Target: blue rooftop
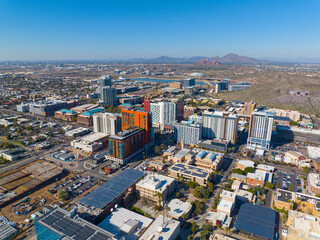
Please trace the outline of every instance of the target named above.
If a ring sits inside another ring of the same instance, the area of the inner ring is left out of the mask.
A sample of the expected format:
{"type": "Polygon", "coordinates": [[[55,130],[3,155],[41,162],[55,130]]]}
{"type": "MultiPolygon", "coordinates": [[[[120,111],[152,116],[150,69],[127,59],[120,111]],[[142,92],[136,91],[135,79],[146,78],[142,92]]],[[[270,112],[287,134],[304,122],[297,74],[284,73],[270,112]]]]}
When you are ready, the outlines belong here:
{"type": "Polygon", "coordinates": [[[81,203],[101,209],[103,209],[106,205],[110,203],[119,196],[126,190],[135,183],[142,177],[144,176],[144,172],[132,169],[127,169],[112,178],[101,186],[84,197],[80,201],[81,203]]]}
{"type": "Polygon", "coordinates": [[[99,112],[104,111],[104,108],[102,107],[98,108],[96,108],[89,111],[87,111],[81,114],[82,115],[89,116],[93,116],[95,112],[96,113],[99,112]]]}
{"type": "Polygon", "coordinates": [[[76,114],[77,112],[70,110],[66,109],[63,109],[59,110],[59,112],[72,114],[76,114]]]}
{"type": "Polygon", "coordinates": [[[267,239],[274,240],[275,238],[276,216],[276,211],[263,207],[259,207],[250,203],[244,203],[240,208],[239,213],[236,220],[235,227],[241,231],[243,231],[248,234],[253,234],[260,237],[267,239]]]}
{"type": "Polygon", "coordinates": [[[119,106],[132,107],[133,107],[133,105],[129,103],[124,103],[119,106]]]}

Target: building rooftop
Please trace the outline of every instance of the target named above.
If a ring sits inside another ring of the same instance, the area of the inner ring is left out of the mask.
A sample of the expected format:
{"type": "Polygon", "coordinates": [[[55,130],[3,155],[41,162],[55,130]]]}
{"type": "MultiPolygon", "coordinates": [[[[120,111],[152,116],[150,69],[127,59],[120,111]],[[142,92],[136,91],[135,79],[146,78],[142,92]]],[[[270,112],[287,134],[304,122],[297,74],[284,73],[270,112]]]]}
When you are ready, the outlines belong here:
{"type": "MultiPolygon", "coordinates": [[[[114,239],[112,234],[104,230],[99,227],[84,220],[76,215],[72,216],[71,212],[67,212],[66,210],[60,208],[56,208],[44,215],[35,221],[35,224],[40,224],[49,230],[61,237],[58,239],[71,240],[112,240],[114,239]]],[[[37,235],[42,233],[37,229],[37,225],[36,226],[37,235]]]]}
{"type": "Polygon", "coordinates": [[[108,136],[108,134],[103,133],[99,132],[96,132],[92,133],[85,135],[84,136],[79,138],[78,140],[85,142],[90,143],[100,140],[100,139],[108,136]]]}
{"type": "Polygon", "coordinates": [[[209,174],[208,170],[201,168],[186,164],[180,163],[176,163],[169,169],[175,171],[176,171],[181,173],[190,175],[195,177],[206,178],[210,175],[209,174]]]}
{"type": "MultiPolygon", "coordinates": [[[[180,222],[172,219],[170,218],[165,218],[165,223],[163,223],[163,215],[158,215],[158,216],[150,226],[143,234],[139,239],[140,240],[162,239],[165,240],[169,239],[171,240],[176,233],[177,235],[180,231],[180,222]]],[[[175,236],[176,237],[179,235],[175,236]]]]}
{"type": "Polygon", "coordinates": [[[258,164],[256,168],[260,170],[264,170],[269,172],[273,172],[275,168],[276,167],[268,165],[262,164],[258,164]]]}
{"type": "Polygon", "coordinates": [[[177,219],[182,216],[181,215],[185,213],[188,214],[190,211],[192,207],[192,204],[188,202],[184,202],[178,199],[173,199],[169,202],[168,206],[170,210],[169,209],[168,215],[176,219],[177,219]]]}
{"type": "Polygon", "coordinates": [[[274,210],[263,207],[259,207],[255,205],[248,203],[244,203],[246,204],[241,205],[235,224],[235,228],[250,233],[269,239],[274,240],[275,238],[276,213],[274,210]]]}
{"type": "Polygon", "coordinates": [[[112,178],[101,186],[82,198],[79,202],[88,206],[97,208],[101,209],[111,202],[139,180],[139,179],[143,177],[144,173],[140,171],[132,169],[127,169],[112,178]]]}
{"type": "Polygon", "coordinates": [[[96,108],[82,113],[81,115],[88,116],[92,116],[96,113],[103,111],[104,111],[104,108],[100,107],[101,108],[96,108]]]}
{"type": "Polygon", "coordinates": [[[117,239],[123,238],[127,240],[134,240],[138,238],[149,226],[153,220],[142,215],[131,211],[124,208],[118,207],[120,208],[115,209],[111,214],[98,225],[101,228],[115,235],[117,239]]]}
{"type": "Polygon", "coordinates": [[[234,202],[226,201],[228,200],[221,199],[218,204],[217,208],[218,212],[220,210],[228,211],[233,208],[234,202]]]}
{"type": "Polygon", "coordinates": [[[86,104],[78,106],[72,108],[72,110],[77,111],[86,111],[84,110],[95,108],[99,106],[98,104],[86,104]]]}
{"type": "Polygon", "coordinates": [[[318,188],[320,188],[320,175],[315,173],[312,173],[308,174],[308,179],[309,187],[318,188]]]}
{"type": "Polygon", "coordinates": [[[165,189],[171,185],[175,180],[172,178],[157,174],[149,174],[142,179],[135,185],[142,187],[143,188],[149,189],[153,191],[156,191],[161,193],[165,191],[165,189]]]}
{"type": "Polygon", "coordinates": [[[239,160],[238,163],[239,164],[243,165],[245,168],[249,167],[253,167],[254,169],[254,162],[250,160],[239,160]]]}
{"type": "Polygon", "coordinates": [[[75,114],[78,112],[66,109],[62,109],[57,112],[59,112],[71,114],[75,114]]]}
{"type": "Polygon", "coordinates": [[[180,151],[176,153],[173,157],[176,158],[181,159],[187,155],[190,151],[189,149],[181,149],[180,151]]]}
{"type": "Polygon", "coordinates": [[[303,239],[318,240],[320,237],[320,218],[303,213],[297,211],[289,210],[288,219],[288,226],[289,224],[288,233],[288,237],[290,234],[290,237],[295,237],[295,239],[303,239]]]}

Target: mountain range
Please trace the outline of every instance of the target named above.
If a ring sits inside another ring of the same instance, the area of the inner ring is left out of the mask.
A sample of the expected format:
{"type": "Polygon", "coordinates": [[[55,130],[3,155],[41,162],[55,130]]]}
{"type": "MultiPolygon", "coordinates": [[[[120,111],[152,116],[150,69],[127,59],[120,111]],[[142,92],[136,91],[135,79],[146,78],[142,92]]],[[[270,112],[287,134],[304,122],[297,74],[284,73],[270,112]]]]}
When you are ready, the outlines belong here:
{"type": "Polygon", "coordinates": [[[136,58],[127,60],[127,62],[134,63],[140,63],[161,64],[169,63],[182,64],[194,64],[203,65],[201,64],[208,65],[230,64],[261,64],[266,62],[267,61],[259,60],[257,59],[244,56],[240,56],[236,54],[231,53],[219,58],[218,56],[212,57],[196,56],[188,58],[181,58],[165,56],[161,56],[156,58],[147,59],[143,58],[136,58]]]}

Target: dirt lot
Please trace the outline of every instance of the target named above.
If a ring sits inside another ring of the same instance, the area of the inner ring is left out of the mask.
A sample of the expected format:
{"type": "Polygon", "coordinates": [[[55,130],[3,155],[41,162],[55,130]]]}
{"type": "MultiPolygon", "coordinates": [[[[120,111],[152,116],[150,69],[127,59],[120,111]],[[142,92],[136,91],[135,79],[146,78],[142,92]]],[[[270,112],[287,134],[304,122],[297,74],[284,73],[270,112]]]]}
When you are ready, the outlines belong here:
{"type": "MultiPolygon", "coordinates": [[[[31,214],[35,212],[40,210],[43,206],[43,204],[38,203],[35,208],[29,214],[25,215],[18,215],[14,213],[14,208],[11,206],[23,200],[23,198],[5,207],[0,209],[0,215],[2,215],[6,217],[10,220],[19,223],[17,224],[24,223],[25,219],[30,218],[31,214]]],[[[35,201],[39,202],[39,200],[43,198],[46,200],[46,204],[53,204],[59,202],[59,200],[53,195],[47,192],[53,186],[58,182],[55,182],[39,190],[32,193],[27,196],[30,200],[29,203],[34,203],[35,201]]],[[[70,178],[71,174],[67,175],[69,176],[65,176],[70,178]]]]}

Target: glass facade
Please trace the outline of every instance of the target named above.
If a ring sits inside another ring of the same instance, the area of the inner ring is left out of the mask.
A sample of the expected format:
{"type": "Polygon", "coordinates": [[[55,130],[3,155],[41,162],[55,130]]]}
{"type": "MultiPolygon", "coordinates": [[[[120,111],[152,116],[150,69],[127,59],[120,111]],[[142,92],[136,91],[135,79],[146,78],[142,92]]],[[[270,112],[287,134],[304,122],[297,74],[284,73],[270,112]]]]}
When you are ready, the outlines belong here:
{"type": "Polygon", "coordinates": [[[37,240],[59,240],[61,237],[55,233],[48,229],[43,226],[36,221],[34,223],[36,232],[37,240]]]}

